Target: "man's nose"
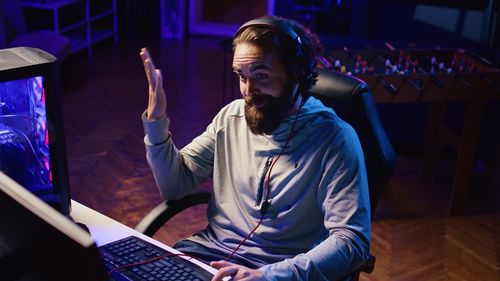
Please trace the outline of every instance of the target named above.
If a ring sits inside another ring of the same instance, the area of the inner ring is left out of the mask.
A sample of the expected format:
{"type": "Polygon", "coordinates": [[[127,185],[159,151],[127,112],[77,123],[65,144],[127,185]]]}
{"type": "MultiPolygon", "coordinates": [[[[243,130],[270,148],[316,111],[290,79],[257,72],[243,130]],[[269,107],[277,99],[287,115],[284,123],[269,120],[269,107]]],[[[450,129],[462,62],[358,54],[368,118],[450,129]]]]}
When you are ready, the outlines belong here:
{"type": "Polygon", "coordinates": [[[252,79],[248,79],[247,81],[246,90],[246,96],[252,97],[260,93],[259,92],[259,91],[257,87],[256,88],[256,83],[252,79]]]}

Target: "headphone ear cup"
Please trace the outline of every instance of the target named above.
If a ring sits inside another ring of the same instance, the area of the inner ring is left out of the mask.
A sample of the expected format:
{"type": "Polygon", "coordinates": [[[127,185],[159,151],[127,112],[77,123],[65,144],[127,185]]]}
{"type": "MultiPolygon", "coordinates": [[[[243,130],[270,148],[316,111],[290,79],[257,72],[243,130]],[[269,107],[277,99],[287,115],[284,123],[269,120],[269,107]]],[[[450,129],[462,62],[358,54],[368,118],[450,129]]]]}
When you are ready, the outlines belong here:
{"type": "Polygon", "coordinates": [[[315,61],[308,61],[305,56],[296,57],[296,61],[294,69],[294,79],[299,85],[299,90],[301,94],[304,102],[308,98],[310,94],[308,90],[306,85],[309,85],[308,79],[314,76],[315,61]]]}
{"type": "Polygon", "coordinates": [[[293,69],[294,80],[300,83],[301,83],[305,80],[311,75],[313,68],[312,69],[305,57],[301,56],[296,58],[293,69]]]}
{"type": "MultiPolygon", "coordinates": [[[[292,76],[293,80],[299,83],[303,80],[304,74],[304,59],[301,50],[296,50],[295,56],[293,57],[292,64],[292,76]]],[[[299,46],[294,47],[299,49],[299,46]]]]}
{"type": "Polygon", "coordinates": [[[293,81],[298,82],[296,83],[301,83],[301,82],[303,78],[303,69],[299,64],[295,63],[293,66],[292,73],[292,77],[293,81]]]}

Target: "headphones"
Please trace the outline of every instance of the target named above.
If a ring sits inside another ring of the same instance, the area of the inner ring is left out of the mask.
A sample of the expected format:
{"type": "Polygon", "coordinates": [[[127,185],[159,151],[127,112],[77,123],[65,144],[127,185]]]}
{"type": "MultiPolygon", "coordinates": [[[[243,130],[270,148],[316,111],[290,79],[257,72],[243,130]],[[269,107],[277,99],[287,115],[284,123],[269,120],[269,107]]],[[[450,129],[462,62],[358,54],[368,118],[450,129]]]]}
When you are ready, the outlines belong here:
{"type": "Polygon", "coordinates": [[[307,80],[312,78],[314,74],[315,63],[314,59],[309,59],[306,53],[303,40],[292,27],[292,25],[278,17],[265,16],[263,17],[251,20],[243,24],[236,32],[234,38],[240,35],[245,30],[250,27],[261,27],[269,29],[281,35],[289,42],[281,42],[284,44],[291,43],[294,47],[294,53],[292,74],[294,79],[298,82],[298,88],[291,101],[293,105],[301,92],[305,101],[307,95],[307,89],[304,90],[305,85],[308,85],[307,80]]]}

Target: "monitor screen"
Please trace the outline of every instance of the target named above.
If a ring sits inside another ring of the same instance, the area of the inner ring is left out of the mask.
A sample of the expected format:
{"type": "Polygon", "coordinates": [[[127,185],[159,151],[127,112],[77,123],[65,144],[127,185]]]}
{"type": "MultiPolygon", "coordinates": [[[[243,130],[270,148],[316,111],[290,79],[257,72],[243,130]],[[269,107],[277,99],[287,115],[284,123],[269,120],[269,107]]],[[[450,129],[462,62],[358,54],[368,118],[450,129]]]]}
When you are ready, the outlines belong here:
{"type": "Polygon", "coordinates": [[[80,281],[97,280],[106,280],[103,263],[97,248],[89,234],[20,185],[4,174],[0,172],[0,239],[0,279],[4,281],[43,281],[76,280],[80,281]]]}
{"type": "Polygon", "coordinates": [[[0,171],[6,174],[38,197],[64,214],[70,214],[69,205],[70,201],[64,139],[59,87],[54,65],[56,59],[40,50],[24,47],[0,50],[0,171]]]}

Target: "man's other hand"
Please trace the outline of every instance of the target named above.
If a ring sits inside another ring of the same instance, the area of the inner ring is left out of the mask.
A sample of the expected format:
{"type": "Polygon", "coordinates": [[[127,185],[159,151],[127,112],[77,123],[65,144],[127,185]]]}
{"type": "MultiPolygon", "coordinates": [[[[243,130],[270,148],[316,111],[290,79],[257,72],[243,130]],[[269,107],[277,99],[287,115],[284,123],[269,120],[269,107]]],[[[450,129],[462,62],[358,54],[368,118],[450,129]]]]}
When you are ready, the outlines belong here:
{"type": "Polygon", "coordinates": [[[219,270],[218,271],[217,274],[213,277],[212,281],[219,281],[228,276],[232,277],[231,281],[232,280],[253,281],[265,281],[264,273],[259,270],[255,269],[251,269],[240,265],[235,264],[225,261],[217,261],[209,263],[211,264],[209,265],[219,270]]]}

